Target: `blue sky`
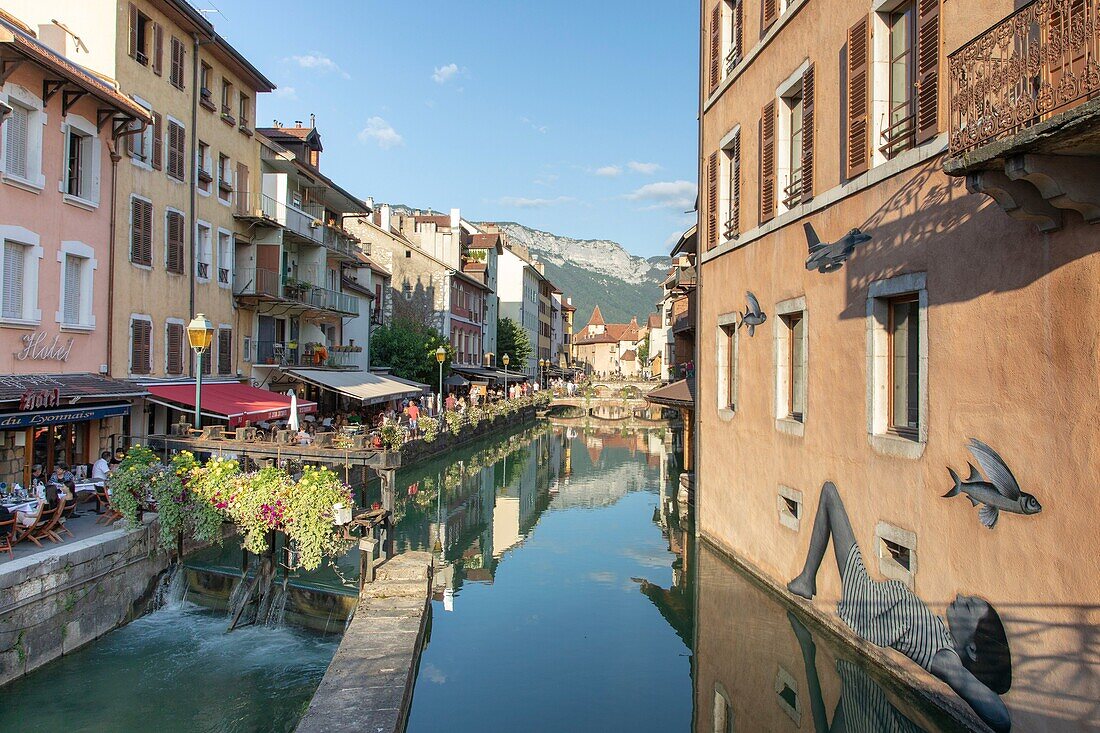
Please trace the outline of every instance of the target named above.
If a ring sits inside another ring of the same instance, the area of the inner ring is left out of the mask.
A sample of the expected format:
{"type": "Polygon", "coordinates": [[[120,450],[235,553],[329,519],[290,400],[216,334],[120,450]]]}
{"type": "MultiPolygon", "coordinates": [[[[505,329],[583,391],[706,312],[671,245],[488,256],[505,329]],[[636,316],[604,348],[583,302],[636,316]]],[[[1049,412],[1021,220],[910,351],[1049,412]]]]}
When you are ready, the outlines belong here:
{"type": "MultiPolygon", "coordinates": [[[[409,4],[395,0],[289,2],[268,0],[261,15],[255,0],[213,0],[221,14],[206,14],[219,30],[281,89],[260,99],[256,123],[266,127],[275,118],[288,125],[315,114],[325,148],[321,169],[359,196],[445,211],[458,206],[470,220],[513,220],[562,235],[616,240],[635,253],[647,256],[666,253],[674,235],[690,225],[696,185],[697,6],[684,0],[474,0],[409,4]]],[[[191,0],[201,10],[216,7],[207,0],[191,0]]]]}

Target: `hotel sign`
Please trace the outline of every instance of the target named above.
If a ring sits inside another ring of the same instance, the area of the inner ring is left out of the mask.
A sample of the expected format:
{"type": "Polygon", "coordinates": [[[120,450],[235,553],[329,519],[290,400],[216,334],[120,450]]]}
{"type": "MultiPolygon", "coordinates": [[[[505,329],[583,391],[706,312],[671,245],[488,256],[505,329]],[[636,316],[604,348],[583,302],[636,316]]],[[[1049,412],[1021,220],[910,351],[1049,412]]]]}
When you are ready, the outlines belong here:
{"type": "Polygon", "coordinates": [[[18,360],[53,361],[67,362],[74,344],[75,339],[71,338],[63,342],[61,334],[56,334],[50,342],[48,332],[42,331],[36,331],[22,336],[24,348],[15,354],[18,360]]]}
{"type": "Polygon", "coordinates": [[[80,409],[67,409],[42,412],[25,412],[0,415],[0,430],[13,429],[28,427],[42,427],[77,422],[81,422],[129,414],[130,410],[129,404],[92,407],[80,409]]]}

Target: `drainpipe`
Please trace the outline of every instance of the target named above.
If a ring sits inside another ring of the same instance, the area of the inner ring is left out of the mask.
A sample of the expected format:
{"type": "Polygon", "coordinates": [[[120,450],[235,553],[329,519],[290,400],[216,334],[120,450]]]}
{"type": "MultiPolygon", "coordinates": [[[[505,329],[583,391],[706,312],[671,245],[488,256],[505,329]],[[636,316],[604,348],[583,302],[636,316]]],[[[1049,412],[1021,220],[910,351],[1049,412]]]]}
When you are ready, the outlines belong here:
{"type": "MultiPolygon", "coordinates": [[[[190,253],[191,271],[189,279],[189,307],[188,320],[194,316],[196,311],[196,282],[194,270],[197,259],[197,185],[198,166],[197,155],[197,129],[198,113],[200,61],[199,52],[201,44],[198,34],[192,32],[193,47],[192,102],[190,129],[192,160],[189,193],[190,225],[190,253]]],[[[196,362],[193,357],[190,361],[192,377],[196,376],[196,362]]]]}
{"type": "MultiPolygon", "coordinates": [[[[144,133],[148,126],[148,122],[143,122],[139,128],[125,130],[116,136],[107,144],[111,165],[111,190],[110,197],[108,278],[107,303],[107,330],[106,357],[108,373],[113,375],[112,361],[113,357],[114,325],[113,321],[114,309],[113,287],[116,268],[115,260],[117,229],[117,214],[116,210],[117,194],[117,168],[122,156],[118,152],[118,146],[121,138],[144,133]]],[[[113,123],[113,117],[107,124],[113,123]]]]}

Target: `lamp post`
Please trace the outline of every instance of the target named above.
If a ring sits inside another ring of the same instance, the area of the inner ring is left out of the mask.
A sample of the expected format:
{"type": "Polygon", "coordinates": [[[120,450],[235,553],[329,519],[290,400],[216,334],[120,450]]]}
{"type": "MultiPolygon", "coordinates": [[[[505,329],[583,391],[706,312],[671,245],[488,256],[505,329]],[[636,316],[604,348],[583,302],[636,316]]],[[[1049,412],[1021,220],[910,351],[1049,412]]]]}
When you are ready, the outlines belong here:
{"type": "Polygon", "coordinates": [[[505,377],[504,382],[504,398],[507,399],[508,397],[508,366],[510,362],[510,358],[508,354],[504,354],[502,358],[502,362],[504,366],[505,377]]]}
{"type": "Polygon", "coordinates": [[[544,389],[546,385],[546,372],[548,368],[549,364],[549,360],[544,358],[545,359],[540,359],[540,388],[544,389]]]}
{"type": "Polygon", "coordinates": [[[439,367],[439,384],[438,407],[438,412],[442,413],[443,397],[443,364],[446,358],[446,350],[442,345],[437,348],[435,354],[439,367]]]}
{"type": "Polygon", "coordinates": [[[204,314],[198,313],[188,325],[187,330],[189,345],[194,351],[197,357],[195,374],[196,378],[196,391],[194,421],[194,428],[201,428],[201,395],[202,373],[202,361],[204,352],[210,347],[212,341],[214,328],[210,320],[206,318],[204,314]]]}

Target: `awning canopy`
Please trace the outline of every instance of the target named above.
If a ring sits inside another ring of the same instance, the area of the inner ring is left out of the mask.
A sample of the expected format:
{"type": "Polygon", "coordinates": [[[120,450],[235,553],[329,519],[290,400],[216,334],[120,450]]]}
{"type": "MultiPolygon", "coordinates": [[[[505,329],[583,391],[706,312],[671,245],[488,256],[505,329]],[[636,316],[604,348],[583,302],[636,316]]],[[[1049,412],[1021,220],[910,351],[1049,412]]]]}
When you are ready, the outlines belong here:
{"type": "MultiPolygon", "coordinates": [[[[289,418],[291,398],[286,395],[238,383],[215,383],[202,385],[201,406],[203,415],[215,418],[227,419],[231,428],[239,426],[247,420],[252,423],[289,418]]],[[[151,395],[150,401],[175,409],[195,409],[195,384],[173,384],[169,385],[150,385],[146,388],[151,395]]],[[[317,409],[316,403],[298,400],[298,414],[314,413],[317,409]]]]}
{"type": "Polygon", "coordinates": [[[460,374],[456,373],[453,373],[444,380],[444,386],[455,387],[464,387],[469,386],[471,382],[460,374]]]}
{"type": "Polygon", "coordinates": [[[681,407],[690,408],[694,406],[694,400],[695,386],[694,379],[684,379],[653,390],[644,395],[645,399],[652,403],[674,407],[681,407]]]}
{"type": "Polygon", "coordinates": [[[287,369],[285,374],[316,386],[346,395],[360,401],[365,405],[388,402],[392,400],[423,395],[427,386],[385,375],[358,371],[334,371],[310,369],[287,369]]]}
{"type": "Polygon", "coordinates": [[[33,403],[35,396],[45,393],[54,397],[52,401],[61,406],[74,405],[91,400],[114,400],[144,396],[146,392],[143,387],[130,382],[88,373],[71,373],[67,374],[14,374],[0,375],[0,403],[23,403],[30,399],[33,403]]]}

